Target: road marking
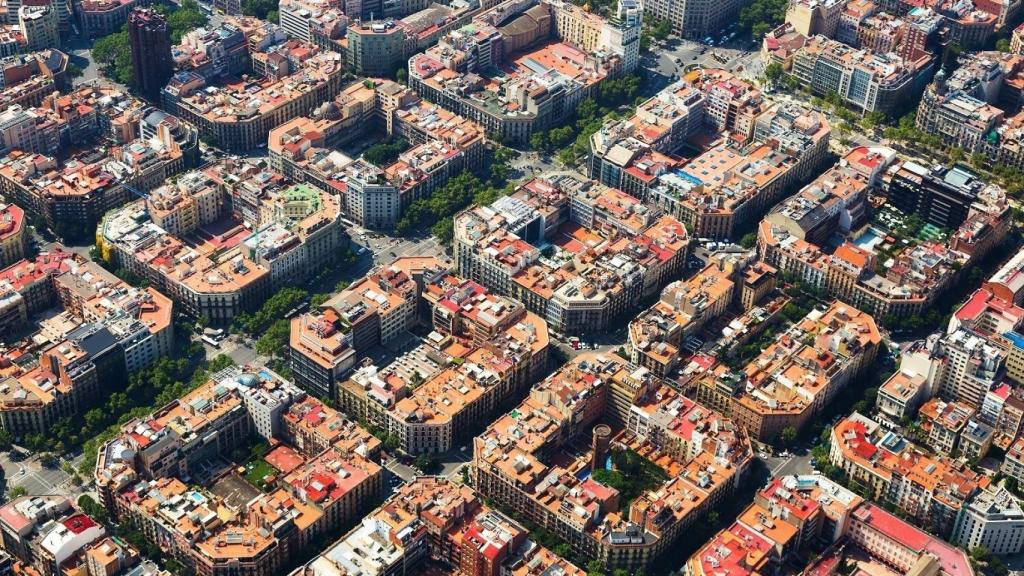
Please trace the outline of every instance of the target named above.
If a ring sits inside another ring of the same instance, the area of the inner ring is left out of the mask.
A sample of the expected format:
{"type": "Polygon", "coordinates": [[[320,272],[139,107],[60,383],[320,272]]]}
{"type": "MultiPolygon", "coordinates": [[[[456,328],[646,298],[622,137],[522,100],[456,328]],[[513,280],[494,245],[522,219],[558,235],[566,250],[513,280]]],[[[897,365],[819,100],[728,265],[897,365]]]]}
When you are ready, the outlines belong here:
{"type": "Polygon", "coordinates": [[[774,477],[780,469],[786,466],[791,461],[796,457],[789,457],[777,466],[772,470],[772,476],[774,477]]]}

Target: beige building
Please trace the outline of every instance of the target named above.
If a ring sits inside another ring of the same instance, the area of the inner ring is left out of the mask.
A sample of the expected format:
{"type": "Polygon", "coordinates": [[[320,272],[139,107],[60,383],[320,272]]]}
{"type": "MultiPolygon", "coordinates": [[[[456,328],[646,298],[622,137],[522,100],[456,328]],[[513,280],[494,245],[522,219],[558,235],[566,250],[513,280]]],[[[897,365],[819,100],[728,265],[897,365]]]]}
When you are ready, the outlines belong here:
{"type": "Polygon", "coordinates": [[[772,441],[787,428],[799,430],[824,409],[834,396],[854,378],[873,363],[883,340],[874,320],[870,315],[836,299],[826,311],[813,310],[803,319],[778,336],[776,340],[742,369],[733,373],[723,365],[697,383],[697,399],[731,416],[739,425],[744,426],[752,437],[764,442],[772,441]]]}
{"type": "Polygon", "coordinates": [[[21,6],[18,11],[18,22],[22,33],[27,41],[26,50],[31,51],[38,51],[61,46],[61,40],[58,14],[55,7],[47,5],[48,6],[21,6]]]}
{"type": "Polygon", "coordinates": [[[12,265],[24,257],[26,245],[26,223],[23,209],[14,204],[0,204],[0,268],[12,265]]]}

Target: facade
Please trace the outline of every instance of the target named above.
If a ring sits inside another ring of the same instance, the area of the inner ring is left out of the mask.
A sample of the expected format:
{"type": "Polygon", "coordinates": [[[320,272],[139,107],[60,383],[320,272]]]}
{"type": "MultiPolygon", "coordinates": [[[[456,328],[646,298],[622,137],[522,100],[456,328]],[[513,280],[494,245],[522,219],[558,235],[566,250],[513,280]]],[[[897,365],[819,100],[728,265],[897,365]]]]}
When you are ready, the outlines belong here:
{"type": "Polygon", "coordinates": [[[799,430],[824,408],[838,392],[874,362],[882,341],[877,326],[870,315],[837,300],[826,310],[814,310],[786,331],[741,370],[733,372],[722,366],[698,382],[696,396],[698,400],[730,416],[754,438],[764,442],[771,441],[788,427],[799,430]]]}
{"type": "Polygon", "coordinates": [[[962,508],[953,531],[952,540],[966,550],[982,547],[997,555],[1010,555],[1018,553],[1024,546],[1024,512],[1021,508],[1019,500],[1002,487],[993,491],[987,490],[979,492],[962,508]]]}
{"type": "Polygon", "coordinates": [[[672,25],[673,31],[690,40],[699,40],[707,36],[714,36],[727,25],[743,6],[743,2],[711,2],[703,0],[656,0],[650,3],[644,2],[643,7],[645,13],[651,17],[666,20],[672,25]]]}
{"type": "Polygon", "coordinates": [[[630,364],[615,355],[587,353],[578,356],[532,389],[529,396],[517,408],[495,421],[474,443],[473,467],[476,488],[483,496],[516,510],[538,525],[557,534],[577,553],[598,559],[610,569],[643,570],[671,547],[690,525],[732,494],[751,459],[750,443],[741,429],[719,413],[678,395],[647,370],[630,364]],[[581,472],[604,466],[611,440],[611,427],[601,422],[613,422],[624,427],[613,450],[630,449],[669,471],[668,480],[655,491],[643,493],[627,506],[619,507],[618,492],[581,472]],[[570,459],[553,459],[561,447],[575,439],[593,434],[592,450],[570,459]],[[691,435],[693,430],[703,430],[708,433],[691,435]]]}
{"type": "Polygon", "coordinates": [[[958,517],[973,495],[988,486],[989,479],[971,470],[963,461],[925,453],[894,431],[886,431],[875,422],[855,413],[834,426],[831,433],[830,458],[832,464],[842,469],[846,475],[871,491],[876,500],[895,506],[943,538],[950,538],[958,517]]]}
{"type": "MultiPolygon", "coordinates": [[[[399,440],[403,449],[411,453],[440,453],[451,449],[456,441],[489,420],[497,407],[541,377],[548,365],[549,339],[544,321],[513,301],[489,293],[477,283],[456,277],[436,262],[416,262],[423,259],[398,259],[388,273],[398,287],[418,276],[423,284],[422,305],[416,302],[414,289],[393,308],[377,303],[370,311],[381,315],[381,339],[387,339],[388,323],[393,334],[412,326],[419,308],[425,308],[430,315],[419,320],[431,325],[435,333],[423,355],[429,360],[417,360],[415,370],[406,369],[401,359],[381,369],[371,366],[363,366],[338,387],[341,407],[352,416],[380,426],[399,440]],[[388,322],[384,314],[392,309],[400,324],[388,322]]],[[[363,292],[363,301],[373,294],[363,292]]]]}
{"type": "Polygon", "coordinates": [[[687,224],[694,237],[725,239],[752,225],[796,183],[810,179],[817,171],[828,147],[830,128],[823,114],[794,105],[770,105],[757,88],[725,70],[703,69],[691,72],[638,107],[636,115],[626,120],[608,122],[590,138],[591,151],[587,173],[602,184],[620,188],[687,224]],[[712,134],[712,145],[687,162],[671,157],[692,137],[712,134]]]}
{"type": "Polygon", "coordinates": [[[151,101],[159,101],[160,92],[171,76],[172,70],[170,31],[165,16],[150,9],[133,9],[128,17],[129,40],[132,56],[133,76],[136,86],[145,97],[151,101]]]}
{"type": "Polygon", "coordinates": [[[907,318],[925,311],[938,295],[955,281],[959,269],[987,253],[1004,239],[1009,227],[1005,193],[998,187],[986,184],[962,168],[922,167],[910,161],[896,162],[893,150],[860,147],[849,151],[844,165],[825,173],[810,187],[778,207],[758,228],[758,250],[763,260],[781,271],[858,307],[887,323],[894,319],[907,318]],[[907,215],[916,214],[936,226],[955,228],[947,242],[915,241],[899,251],[891,263],[877,262],[875,251],[852,242],[842,230],[866,219],[865,194],[869,186],[881,187],[891,199],[890,205],[907,215]],[[829,254],[805,238],[818,241],[840,231],[840,245],[829,254]],[[839,197],[822,193],[834,184],[839,197]],[[832,220],[839,224],[839,229],[828,228],[832,220]]]}
{"type": "Polygon", "coordinates": [[[473,26],[455,31],[440,39],[437,45],[409,59],[410,86],[424,98],[482,125],[488,133],[497,135],[506,143],[526,143],[533,132],[558,125],[580,101],[593,94],[603,79],[633,72],[639,61],[639,33],[642,17],[639,7],[621,3],[615,23],[584,14],[580,8],[572,4],[546,1],[524,3],[508,2],[480,16],[473,26]],[[492,87],[485,89],[480,75],[505,62],[509,72],[493,79],[492,87]],[[535,60],[561,63],[541,76],[527,64],[535,60]],[[579,26],[559,25],[562,20],[577,22],[579,26]]]}
{"type": "Polygon", "coordinates": [[[295,46],[290,52],[301,52],[308,56],[293,67],[287,64],[279,74],[226,85],[208,85],[202,76],[193,72],[178,72],[163,89],[162,98],[165,107],[196,126],[204,136],[212,139],[223,149],[234,151],[245,151],[266,145],[270,130],[326,101],[341,89],[343,72],[339,55],[332,52],[315,53],[315,47],[295,46]]]}
{"type": "MultiPolygon", "coordinates": [[[[102,149],[85,150],[63,160],[40,154],[13,151],[6,154],[0,162],[0,191],[24,208],[43,218],[49,227],[62,236],[76,239],[91,236],[94,232],[93,227],[107,210],[125,204],[130,193],[127,187],[146,190],[156,187],[163,181],[186,168],[187,159],[180,144],[169,130],[164,130],[158,138],[133,140],[130,145],[113,149],[116,155],[109,155],[102,149]]],[[[191,136],[193,151],[196,145],[194,132],[191,136]]]]}
{"type": "Polygon", "coordinates": [[[188,488],[179,478],[196,472],[203,461],[215,455],[225,456],[255,436],[269,442],[294,438],[300,429],[347,425],[329,409],[265,369],[258,375],[231,368],[215,374],[206,384],[145,417],[129,422],[118,436],[104,444],[98,456],[95,477],[101,501],[114,518],[131,519],[149,540],[162,546],[165,553],[202,574],[227,576],[240,570],[255,574],[278,574],[290,555],[364,514],[383,494],[382,468],[376,463],[380,442],[356,426],[347,426],[348,434],[321,451],[316,443],[304,444],[296,449],[284,443],[264,457],[280,476],[260,478],[264,491],[250,487],[241,499],[233,499],[223,482],[247,482],[232,472],[188,488]],[[215,510],[232,511],[221,520],[196,526],[187,518],[216,518],[215,510]],[[305,418],[302,428],[294,423],[296,418],[305,418]]]}
{"type": "Polygon", "coordinates": [[[346,215],[357,224],[372,229],[390,229],[398,222],[404,210],[417,200],[426,197],[451,178],[465,170],[478,170],[485,158],[484,129],[476,123],[423,100],[409,89],[391,81],[368,80],[360,83],[352,83],[333,99],[317,107],[310,115],[296,118],[271,130],[268,146],[273,166],[290,177],[310,184],[325,192],[340,195],[346,215]],[[361,158],[352,160],[334,148],[358,138],[376,128],[394,138],[401,138],[412,146],[387,166],[376,166],[361,158]]]}
{"type": "Polygon", "coordinates": [[[524,303],[529,310],[544,318],[551,328],[568,335],[603,329],[634,310],[642,298],[656,295],[663,285],[680,275],[690,242],[685,227],[677,220],[649,207],[632,196],[571,174],[554,174],[525,183],[517,192],[488,206],[468,209],[455,217],[455,255],[459,273],[478,282],[498,294],[507,295],[524,303]],[[546,239],[555,240],[566,232],[573,240],[545,254],[536,246],[546,239]]]}
{"type": "Polygon", "coordinates": [[[413,261],[401,259],[390,266],[376,270],[327,301],[316,312],[300,315],[292,320],[290,351],[291,367],[297,384],[310,392],[333,399],[338,393],[336,386],[342,376],[353,368],[357,359],[375,346],[390,343],[413,327],[417,321],[416,313],[420,289],[416,280],[404,268],[413,261]]]}
{"type": "Polygon", "coordinates": [[[69,80],[64,76],[68,62],[68,56],[56,49],[51,48],[40,52],[10,56],[0,59],[0,106],[4,109],[14,105],[26,107],[36,106],[55,90],[63,90],[69,87],[69,80]]]}
{"type": "Polygon", "coordinates": [[[26,41],[25,50],[30,51],[39,51],[51,48],[55,48],[61,46],[58,14],[55,6],[31,6],[25,5],[18,9],[18,20],[21,32],[26,41]]]}
{"type": "Polygon", "coordinates": [[[326,576],[340,576],[357,573],[367,576],[388,576],[416,571],[426,560],[438,562],[456,574],[508,574],[512,576],[538,576],[549,573],[567,576],[583,576],[585,572],[542,546],[530,540],[528,531],[516,521],[484,504],[481,497],[470,488],[439,477],[422,476],[401,486],[391,498],[325,551],[291,575],[315,574],[326,576]]]}
{"type": "Polygon", "coordinates": [[[818,94],[837,93],[850,105],[867,112],[893,113],[901,103],[910,101],[923,91],[934,71],[934,58],[929,54],[920,55],[914,59],[904,59],[891,54],[874,53],[866,50],[857,50],[839,42],[822,36],[816,36],[808,39],[805,45],[797,51],[793,58],[792,73],[800,82],[818,94]]]}
{"type": "Polygon", "coordinates": [[[723,259],[710,264],[688,280],[674,282],[665,287],[657,303],[628,324],[628,348],[631,362],[649,369],[657,376],[663,378],[670,378],[679,366],[681,349],[706,325],[725,313],[736,301],[738,279],[745,264],[741,261],[723,259]]]}
{"type": "Polygon", "coordinates": [[[27,238],[24,211],[15,204],[7,204],[0,207],[0,266],[6,267],[22,259],[25,254],[27,238]]]}
{"type": "Polygon", "coordinates": [[[139,4],[149,4],[138,0],[76,0],[75,5],[75,11],[81,28],[82,34],[89,38],[99,38],[120,30],[129,19],[129,15],[139,4]]]}
{"type": "MultiPolygon", "coordinates": [[[[173,353],[173,305],[169,299],[152,288],[140,289],[130,286],[94,263],[60,250],[40,254],[33,261],[23,260],[0,272],[0,283],[3,287],[3,326],[13,334],[23,333],[28,324],[28,315],[59,306],[39,324],[30,338],[40,351],[40,361],[34,365],[10,364],[3,374],[4,381],[0,395],[0,426],[12,434],[42,433],[60,418],[74,416],[95,404],[96,395],[108,393],[132,371],[137,371],[173,353]]],[[[19,352],[9,354],[8,359],[20,356],[19,352]]]]}
{"type": "Polygon", "coordinates": [[[349,241],[342,228],[338,199],[302,184],[293,184],[282,176],[239,159],[228,159],[200,171],[183,175],[174,186],[161,191],[148,203],[142,200],[106,214],[97,231],[97,242],[106,258],[144,278],[178,303],[189,313],[221,324],[240,312],[257,308],[273,291],[319,270],[325,263],[332,262],[349,241]],[[236,219],[228,234],[214,241],[192,242],[210,221],[227,222],[236,219]],[[185,234],[180,238],[156,223],[150,211],[160,222],[185,234]]]}

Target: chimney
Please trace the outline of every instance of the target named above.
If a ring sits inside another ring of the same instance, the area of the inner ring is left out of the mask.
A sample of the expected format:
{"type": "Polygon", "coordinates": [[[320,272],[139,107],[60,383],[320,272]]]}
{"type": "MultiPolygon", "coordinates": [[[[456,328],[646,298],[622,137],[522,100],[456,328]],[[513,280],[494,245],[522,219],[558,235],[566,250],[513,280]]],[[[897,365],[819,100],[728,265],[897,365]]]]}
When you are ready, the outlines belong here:
{"type": "Polygon", "coordinates": [[[592,453],[591,472],[595,471],[604,465],[604,462],[608,454],[611,440],[611,427],[605,424],[598,424],[593,428],[592,439],[592,453]]]}

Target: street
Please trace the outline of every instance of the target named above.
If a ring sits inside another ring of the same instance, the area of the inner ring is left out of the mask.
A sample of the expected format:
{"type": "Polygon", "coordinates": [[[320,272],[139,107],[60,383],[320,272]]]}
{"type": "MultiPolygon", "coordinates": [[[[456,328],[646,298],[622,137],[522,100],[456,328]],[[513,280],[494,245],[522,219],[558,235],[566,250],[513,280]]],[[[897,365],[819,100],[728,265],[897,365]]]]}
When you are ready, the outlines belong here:
{"type": "MultiPolygon", "coordinates": [[[[5,491],[10,492],[13,488],[22,487],[28,495],[66,494],[74,498],[79,494],[85,492],[82,487],[75,486],[71,480],[71,476],[61,469],[62,461],[52,468],[42,466],[38,455],[32,455],[22,460],[17,461],[12,458],[13,451],[0,454],[0,466],[3,470],[5,483],[5,491]]],[[[75,458],[65,461],[76,469],[81,461],[82,455],[78,454],[75,458]]]]}
{"type": "Polygon", "coordinates": [[[759,57],[759,46],[750,44],[746,39],[727,42],[724,46],[709,46],[691,41],[674,39],[657,46],[652,46],[651,52],[641,58],[642,65],[652,73],[648,78],[658,76],[675,79],[694,69],[703,68],[718,68],[727,70],[744,79],[753,80],[760,76],[763,67],[759,57]]]}
{"type": "Polygon", "coordinates": [[[789,456],[770,456],[762,459],[770,471],[772,477],[781,477],[791,475],[804,475],[811,474],[815,468],[810,463],[811,458],[810,451],[801,450],[802,454],[789,453],[789,456]]]}

